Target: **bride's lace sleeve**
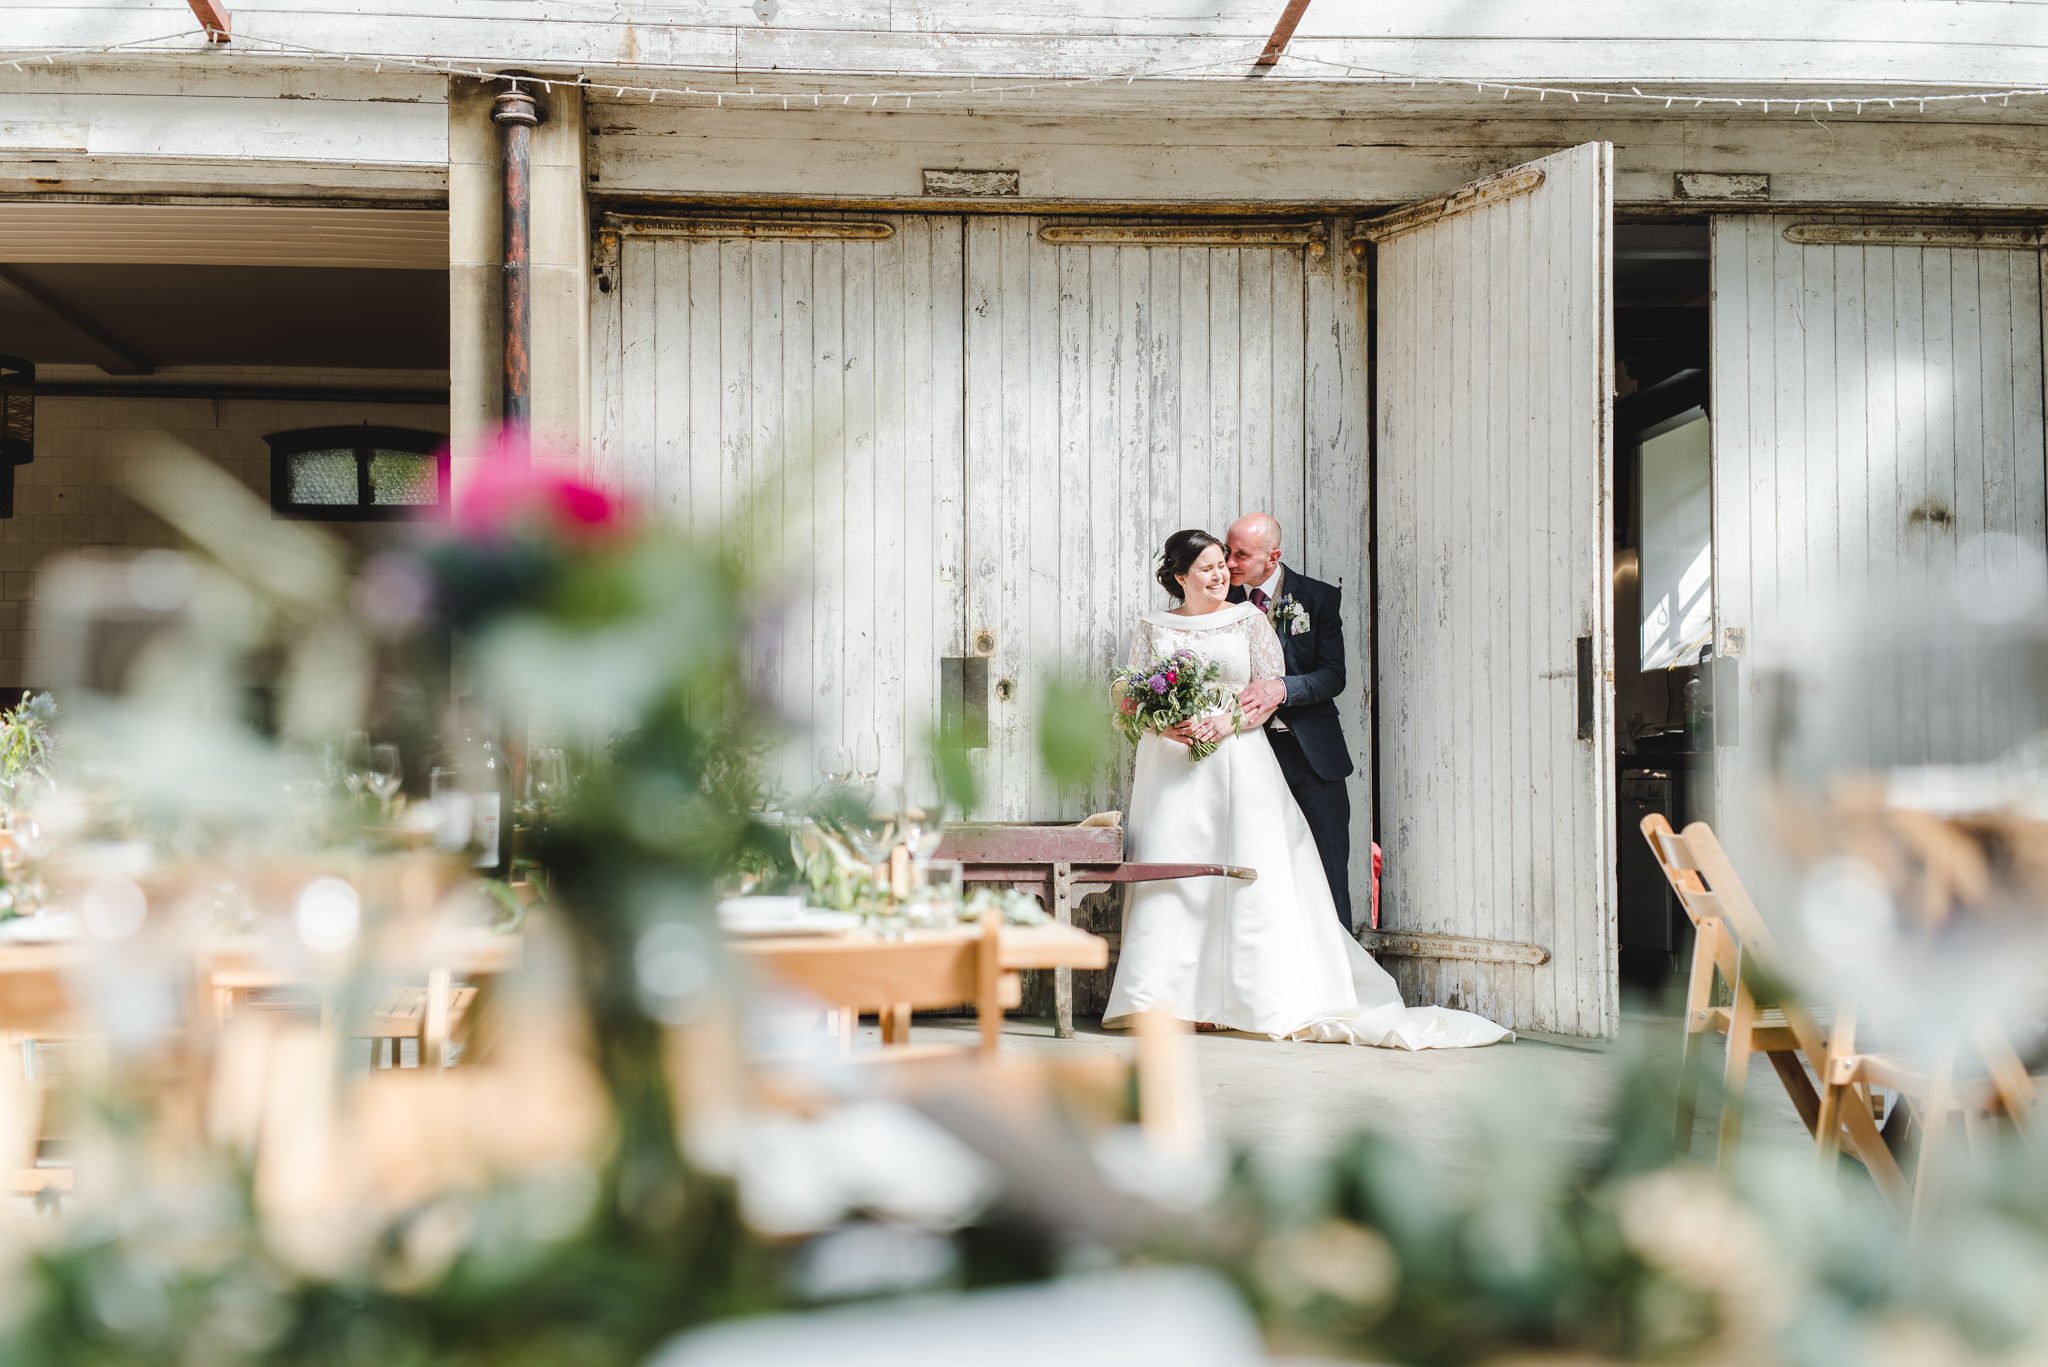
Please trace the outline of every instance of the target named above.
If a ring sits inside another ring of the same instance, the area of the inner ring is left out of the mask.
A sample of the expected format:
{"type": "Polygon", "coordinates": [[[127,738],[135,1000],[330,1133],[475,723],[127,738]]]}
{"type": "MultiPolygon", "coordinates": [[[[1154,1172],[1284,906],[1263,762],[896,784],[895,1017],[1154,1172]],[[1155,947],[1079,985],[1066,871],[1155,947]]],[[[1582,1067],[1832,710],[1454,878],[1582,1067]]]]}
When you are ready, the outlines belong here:
{"type": "Polygon", "coordinates": [[[1151,645],[1149,624],[1141,619],[1133,626],[1123,665],[1127,669],[1135,669],[1150,662],[1154,657],[1151,645]]]}
{"type": "Polygon", "coordinates": [[[1256,611],[1246,614],[1244,628],[1249,644],[1251,680],[1258,681],[1283,677],[1285,673],[1284,657],[1276,631],[1265,615],[1256,611]]]}

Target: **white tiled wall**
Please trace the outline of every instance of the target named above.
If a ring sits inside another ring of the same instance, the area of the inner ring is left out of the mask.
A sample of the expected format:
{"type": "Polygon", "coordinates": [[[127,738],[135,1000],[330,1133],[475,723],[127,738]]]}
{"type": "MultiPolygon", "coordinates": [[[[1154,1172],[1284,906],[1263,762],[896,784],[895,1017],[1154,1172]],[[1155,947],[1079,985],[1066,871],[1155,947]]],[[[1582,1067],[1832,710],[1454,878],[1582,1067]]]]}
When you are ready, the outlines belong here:
{"type": "MultiPolygon", "coordinates": [[[[85,547],[140,547],[175,544],[169,530],[127,497],[125,490],[176,477],[170,455],[180,452],[201,457],[234,475],[267,504],[269,483],[268,434],[307,426],[373,424],[447,431],[447,406],[156,398],[45,398],[37,401],[34,462],[15,469],[15,517],[0,521],[0,689],[41,684],[31,676],[30,606],[35,569],[56,552],[85,547]]],[[[286,371],[209,372],[210,377],[240,383],[335,383],[332,371],[316,376],[286,371]]],[[[379,524],[328,524],[357,542],[380,534],[379,524]]],[[[410,376],[407,388],[428,388],[438,377],[410,376]]],[[[398,377],[347,377],[356,384],[389,383],[398,377]]]]}

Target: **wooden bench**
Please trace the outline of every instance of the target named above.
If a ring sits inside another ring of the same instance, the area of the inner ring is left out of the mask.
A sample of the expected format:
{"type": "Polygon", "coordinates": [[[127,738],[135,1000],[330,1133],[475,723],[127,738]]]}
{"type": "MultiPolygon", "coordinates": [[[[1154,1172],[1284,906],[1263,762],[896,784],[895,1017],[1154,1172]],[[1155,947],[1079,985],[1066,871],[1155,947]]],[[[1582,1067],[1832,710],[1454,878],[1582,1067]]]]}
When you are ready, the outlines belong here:
{"type": "MultiPolygon", "coordinates": [[[[979,823],[948,828],[934,857],[961,863],[964,881],[1012,887],[1036,896],[1060,925],[1072,926],[1074,905],[1082,897],[1134,883],[1197,877],[1227,877],[1253,882],[1258,874],[1251,868],[1220,864],[1131,862],[1124,859],[1124,829],[1120,826],[1085,826],[1043,823],[979,823]]],[[[1054,968],[1055,1030],[1060,1039],[1073,1034],[1073,984],[1071,967],[1054,968]]]]}

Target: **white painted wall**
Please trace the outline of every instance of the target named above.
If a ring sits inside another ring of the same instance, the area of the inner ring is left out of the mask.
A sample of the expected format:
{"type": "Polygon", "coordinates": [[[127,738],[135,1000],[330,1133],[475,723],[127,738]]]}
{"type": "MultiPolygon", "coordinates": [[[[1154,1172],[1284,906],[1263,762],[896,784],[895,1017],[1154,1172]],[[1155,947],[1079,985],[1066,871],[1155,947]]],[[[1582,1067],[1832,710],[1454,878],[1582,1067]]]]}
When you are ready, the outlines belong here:
{"type": "MultiPolygon", "coordinates": [[[[778,0],[760,7],[748,0],[621,5],[595,0],[237,0],[232,23],[249,47],[266,37],[306,46],[597,67],[644,63],[718,72],[977,74],[1117,71],[1255,54],[1281,9],[1270,0],[778,0]]],[[[1449,6],[1438,0],[1322,0],[1311,7],[1290,49],[1301,56],[1376,70],[1436,74],[1659,81],[2048,82],[2048,14],[2037,0],[1643,0],[1480,0],[1449,6]]],[[[9,6],[10,43],[27,47],[131,41],[195,28],[184,0],[29,0],[9,6]]]]}
{"type": "MultiPolygon", "coordinates": [[[[752,3],[617,5],[589,0],[255,0],[233,6],[238,41],[212,50],[190,35],[151,52],[0,70],[0,193],[222,193],[430,198],[445,194],[444,78],[377,62],[423,58],[725,93],[728,104],[593,97],[595,188],[613,194],[919,201],[922,168],[1008,166],[1022,171],[1025,198],[1055,204],[1287,203],[1332,206],[1401,202],[1587,140],[1614,143],[1621,204],[1670,203],[1678,171],[1765,173],[1777,203],[2048,205],[2048,96],[2005,105],[1716,116],[1712,110],[1500,100],[1496,92],[1338,83],[1351,71],[1757,93],[2048,85],[2048,6],[2033,0],[1739,0],[1733,3],[1547,3],[1326,0],[1312,7],[1279,73],[1253,78],[1246,63],[1278,11],[1268,0],[993,1],[777,0],[765,21],[752,3]],[[1179,72],[1175,78],[1050,91],[809,109],[807,91],[954,91],[996,78],[1100,76],[1139,70],[1179,72]],[[272,45],[372,54],[345,65],[272,45]]],[[[8,7],[9,50],[95,46],[192,30],[185,0],[24,0],[8,7]]]]}
{"type": "Polygon", "coordinates": [[[1288,205],[1320,208],[1401,203],[1588,141],[1614,144],[1617,201],[1624,205],[1676,205],[1678,172],[1759,173],[1768,176],[1772,203],[2048,207],[2048,105],[1884,118],[1622,113],[1533,102],[1364,106],[1343,115],[1333,94],[1284,115],[1266,104],[1221,118],[1208,91],[1165,98],[1149,113],[1101,114],[1079,98],[1059,112],[986,106],[969,111],[700,109],[598,97],[591,104],[593,187],[598,193],[736,203],[820,199],[865,201],[905,207],[923,202],[924,168],[1008,168],[1020,172],[1021,198],[1037,206],[1288,205]]]}
{"type": "MultiPolygon", "coordinates": [[[[115,64],[0,67],[0,193],[99,195],[180,193],[199,185],[216,194],[276,197],[343,193],[356,198],[431,200],[446,194],[448,152],[445,78],[353,65],[319,69],[235,66],[169,53],[115,64]]],[[[29,46],[10,9],[6,47],[29,46]]],[[[108,11],[86,11],[78,16],[111,23],[108,11]]],[[[80,23],[65,31],[91,32],[80,23]]]]}

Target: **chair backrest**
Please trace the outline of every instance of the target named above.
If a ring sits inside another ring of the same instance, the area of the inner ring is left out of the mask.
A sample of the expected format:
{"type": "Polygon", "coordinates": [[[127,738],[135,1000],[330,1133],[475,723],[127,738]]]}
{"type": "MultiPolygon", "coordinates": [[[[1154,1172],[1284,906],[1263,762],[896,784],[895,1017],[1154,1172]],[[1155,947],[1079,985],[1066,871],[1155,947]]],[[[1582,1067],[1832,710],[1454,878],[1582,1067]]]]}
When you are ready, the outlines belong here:
{"type": "MultiPolygon", "coordinates": [[[[1692,822],[1683,830],[1684,842],[1713,896],[1713,903],[1734,939],[1746,964],[1741,990],[1755,996],[1758,984],[1779,985],[1789,981],[1778,944],[1714,832],[1705,822],[1692,822]]],[[[1801,1049],[1817,1068],[1829,1054],[1829,1040],[1812,1012],[1795,1000],[1779,999],[1775,993],[1767,1004],[1780,1008],[1801,1049]]]]}
{"type": "Polygon", "coordinates": [[[1773,936],[1712,829],[1704,822],[1692,822],[1681,832],[1674,830],[1664,816],[1654,813],[1644,817],[1640,825],[1682,907],[1696,927],[1707,919],[1719,919],[1743,950],[1762,966],[1769,967],[1779,955],[1773,936]]]}
{"type": "MultiPolygon", "coordinates": [[[[1732,985],[1739,974],[1739,949],[1731,933],[1705,933],[1709,922],[1722,925],[1722,913],[1715,893],[1701,874],[1698,858],[1685,834],[1675,831],[1662,813],[1652,813],[1641,819],[1641,828],[1673,892],[1697,933],[1693,952],[1696,956],[1706,948],[1722,978],[1732,985]]],[[[1705,998],[1695,1005],[1705,1005],[1705,998]]]]}
{"type": "Polygon", "coordinates": [[[66,968],[77,956],[66,946],[10,946],[5,956],[0,956],[0,1031],[15,1031],[31,1035],[64,1033],[75,1025],[75,1008],[66,980],[66,968]]]}
{"type": "Polygon", "coordinates": [[[1748,953],[1764,961],[1767,968],[1774,965],[1778,952],[1774,938],[1713,830],[1705,822],[1692,822],[1682,832],[1683,842],[1694,867],[1705,883],[1713,910],[1721,916],[1748,953]]]}
{"type": "Polygon", "coordinates": [[[1705,920],[1720,914],[1713,902],[1713,894],[1700,873],[1697,859],[1685,836],[1675,830],[1662,813],[1651,813],[1642,819],[1640,827],[1679,903],[1696,928],[1705,920]]]}

